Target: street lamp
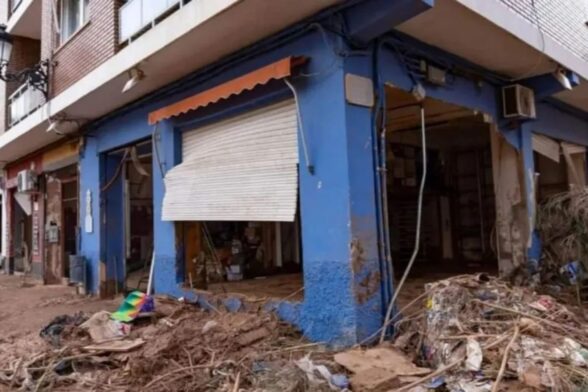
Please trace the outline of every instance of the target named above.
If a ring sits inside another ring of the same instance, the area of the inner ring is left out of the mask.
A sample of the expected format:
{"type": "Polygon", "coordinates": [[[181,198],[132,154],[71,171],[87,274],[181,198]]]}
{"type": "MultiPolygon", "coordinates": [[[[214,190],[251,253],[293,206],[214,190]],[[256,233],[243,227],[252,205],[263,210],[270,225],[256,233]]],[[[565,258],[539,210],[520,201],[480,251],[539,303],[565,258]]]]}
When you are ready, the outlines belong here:
{"type": "Polygon", "coordinates": [[[0,25],[0,79],[6,82],[19,82],[20,84],[27,83],[34,88],[42,92],[47,99],[48,93],[47,89],[48,85],[48,72],[49,62],[48,60],[44,60],[28,68],[26,68],[16,72],[9,72],[8,67],[13,45],[13,38],[6,30],[6,25],[0,25]]]}

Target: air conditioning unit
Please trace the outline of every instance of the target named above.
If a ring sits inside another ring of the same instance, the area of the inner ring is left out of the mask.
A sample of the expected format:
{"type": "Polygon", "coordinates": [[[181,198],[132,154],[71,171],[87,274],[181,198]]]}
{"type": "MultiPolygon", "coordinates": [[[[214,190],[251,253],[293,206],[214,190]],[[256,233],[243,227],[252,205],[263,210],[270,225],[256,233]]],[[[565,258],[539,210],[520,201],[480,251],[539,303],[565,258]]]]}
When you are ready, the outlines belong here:
{"type": "Polygon", "coordinates": [[[17,173],[17,192],[31,192],[36,190],[37,176],[35,172],[31,170],[23,170],[17,173]]]}
{"type": "Polygon", "coordinates": [[[517,84],[507,86],[502,88],[503,107],[503,116],[506,118],[524,118],[531,119],[536,118],[536,112],[534,92],[533,90],[524,86],[517,84]]]}

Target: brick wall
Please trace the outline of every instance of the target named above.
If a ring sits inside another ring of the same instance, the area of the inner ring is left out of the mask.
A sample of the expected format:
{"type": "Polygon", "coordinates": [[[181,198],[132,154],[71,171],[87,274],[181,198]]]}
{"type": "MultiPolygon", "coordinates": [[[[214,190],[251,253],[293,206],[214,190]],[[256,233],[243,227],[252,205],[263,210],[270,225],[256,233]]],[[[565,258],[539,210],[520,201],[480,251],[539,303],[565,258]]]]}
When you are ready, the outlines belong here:
{"type": "Polygon", "coordinates": [[[499,0],[512,10],[528,21],[539,26],[544,33],[552,38],[568,49],[572,53],[588,62],[588,26],[585,24],[588,20],[588,0],[499,0]]]}
{"type": "MultiPolygon", "coordinates": [[[[40,41],[22,37],[13,37],[13,48],[8,68],[8,72],[17,72],[25,68],[31,67],[39,62],[40,58],[40,41]]],[[[7,83],[7,97],[15,91],[20,86],[18,82],[7,83]]]]}
{"type": "MultiPolygon", "coordinates": [[[[25,68],[31,67],[39,62],[40,58],[40,41],[22,37],[13,37],[13,47],[10,61],[8,67],[8,72],[17,72],[25,68]]],[[[9,109],[9,105],[8,98],[20,87],[20,83],[16,82],[10,82],[8,83],[4,83],[4,88],[2,92],[4,105],[2,105],[2,110],[0,113],[0,117],[1,127],[0,131],[5,132],[8,128],[10,114],[9,109]]]]}
{"type": "Polygon", "coordinates": [[[52,9],[53,0],[43,0],[42,29],[42,42],[41,55],[44,60],[52,57],[57,64],[52,72],[50,91],[50,96],[55,96],[62,92],[115,54],[118,48],[117,42],[118,32],[118,16],[119,0],[89,0],[89,21],[65,42],[60,44],[53,22],[52,9]]]}

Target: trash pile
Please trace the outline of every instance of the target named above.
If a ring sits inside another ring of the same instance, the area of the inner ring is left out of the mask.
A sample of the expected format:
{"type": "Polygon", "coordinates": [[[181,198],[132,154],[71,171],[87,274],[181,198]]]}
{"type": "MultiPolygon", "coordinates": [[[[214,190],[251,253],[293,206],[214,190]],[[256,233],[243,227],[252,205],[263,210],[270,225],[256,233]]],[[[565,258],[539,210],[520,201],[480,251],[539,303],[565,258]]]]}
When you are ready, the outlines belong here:
{"type": "Polygon", "coordinates": [[[571,191],[553,195],[539,205],[537,211],[537,227],[543,247],[543,267],[557,271],[563,266],[571,262],[580,262],[584,270],[588,272],[588,188],[575,188],[571,191]]]}
{"type": "Polygon", "coordinates": [[[255,309],[233,313],[220,307],[206,310],[197,305],[163,297],[147,298],[139,293],[130,294],[116,313],[100,312],[90,315],[80,314],[57,317],[41,331],[41,336],[46,342],[44,347],[32,346],[35,350],[19,356],[0,354],[0,389],[32,391],[50,390],[71,391],[89,390],[96,391],[160,391],[164,390],[175,391],[338,391],[345,390],[348,385],[347,376],[335,371],[341,368],[330,360],[332,356],[320,345],[304,342],[299,334],[281,323],[271,314],[255,309]]]}
{"type": "Polygon", "coordinates": [[[396,336],[394,345],[408,355],[417,365],[432,369],[432,371],[396,389],[402,391],[446,390],[464,392],[478,392],[532,388],[539,390],[579,391],[588,389],[588,323],[586,309],[563,305],[550,296],[536,294],[527,287],[512,287],[498,279],[481,274],[459,276],[426,285],[423,297],[427,297],[425,307],[415,310],[416,301],[403,311],[405,317],[396,322],[396,336]]]}

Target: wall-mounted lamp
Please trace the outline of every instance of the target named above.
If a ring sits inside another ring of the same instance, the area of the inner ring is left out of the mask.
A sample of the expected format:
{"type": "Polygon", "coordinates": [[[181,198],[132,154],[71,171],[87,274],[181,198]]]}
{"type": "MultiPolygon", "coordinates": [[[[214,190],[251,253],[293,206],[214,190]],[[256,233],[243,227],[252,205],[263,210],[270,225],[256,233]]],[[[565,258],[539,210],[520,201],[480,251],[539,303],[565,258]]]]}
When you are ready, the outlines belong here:
{"type": "Polygon", "coordinates": [[[136,67],[128,71],[128,74],[129,78],[125,84],[122,90],[122,94],[127,92],[136,86],[140,81],[144,79],[145,75],[143,71],[136,67]]]}
{"type": "Polygon", "coordinates": [[[34,88],[42,92],[47,99],[48,95],[48,75],[49,61],[45,60],[38,63],[31,67],[23,69],[17,72],[9,72],[8,67],[13,46],[13,39],[11,35],[6,32],[6,25],[0,25],[0,79],[6,82],[12,82],[27,83],[34,88]]]}
{"type": "Polygon", "coordinates": [[[565,70],[561,68],[560,68],[555,71],[554,75],[555,77],[562,86],[567,90],[572,90],[573,87],[567,75],[565,70]]]}
{"type": "Polygon", "coordinates": [[[69,118],[62,114],[55,117],[49,119],[49,125],[46,130],[48,133],[52,132],[60,136],[69,134],[75,132],[81,127],[83,120],[69,118]]]}

